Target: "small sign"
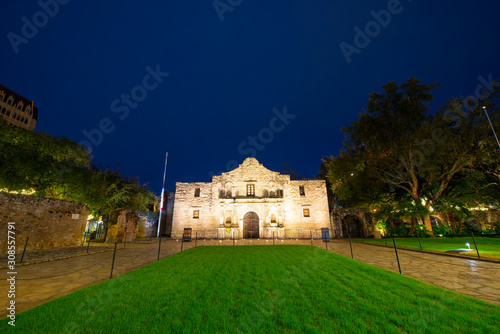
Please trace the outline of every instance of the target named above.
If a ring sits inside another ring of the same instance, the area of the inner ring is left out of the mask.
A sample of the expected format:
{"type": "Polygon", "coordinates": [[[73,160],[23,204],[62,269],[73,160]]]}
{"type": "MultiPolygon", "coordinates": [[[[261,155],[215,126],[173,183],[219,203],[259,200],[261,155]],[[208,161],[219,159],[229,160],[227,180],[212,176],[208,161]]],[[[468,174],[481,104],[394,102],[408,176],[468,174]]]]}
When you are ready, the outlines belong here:
{"type": "Polygon", "coordinates": [[[72,219],[77,220],[75,219],[79,219],[79,214],[72,214],[72,219]]]}
{"type": "Polygon", "coordinates": [[[321,230],[323,242],[330,242],[329,229],[327,228],[322,228],[321,230]]]}
{"type": "Polygon", "coordinates": [[[186,242],[191,241],[192,229],[193,228],[184,228],[183,238],[184,239],[182,240],[186,242]]]}
{"type": "Polygon", "coordinates": [[[226,233],[230,233],[231,232],[231,228],[226,228],[226,233]]]}

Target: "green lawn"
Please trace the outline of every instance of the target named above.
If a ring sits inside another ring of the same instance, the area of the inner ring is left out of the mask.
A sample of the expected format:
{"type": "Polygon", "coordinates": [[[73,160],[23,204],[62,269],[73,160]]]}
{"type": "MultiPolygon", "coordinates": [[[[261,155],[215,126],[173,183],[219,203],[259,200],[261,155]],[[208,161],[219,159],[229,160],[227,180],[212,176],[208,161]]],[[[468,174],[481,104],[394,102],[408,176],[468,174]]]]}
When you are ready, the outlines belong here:
{"type": "MultiPolygon", "coordinates": [[[[466,243],[469,243],[471,249],[475,249],[472,237],[467,237],[444,238],[421,238],[422,250],[441,252],[454,249],[467,248],[466,243]]],[[[500,238],[484,237],[475,237],[476,242],[481,258],[500,259],[500,238]]],[[[396,238],[397,247],[415,249],[420,249],[418,238],[396,238]]],[[[384,245],[393,246],[393,242],[392,239],[352,239],[355,241],[384,245]]],[[[462,255],[473,256],[478,256],[475,250],[474,251],[461,253],[462,255]]]]}
{"type": "Polygon", "coordinates": [[[0,331],[7,329],[23,333],[353,333],[357,332],[390,333],[500,333],[500,307],[375,267],[311,246],[280,245],[276,246],[199,246],[141,268],[130,273],[76,292],[17,315],[16,329],[8,328],[6,319],[0,322],[0,331]]]}

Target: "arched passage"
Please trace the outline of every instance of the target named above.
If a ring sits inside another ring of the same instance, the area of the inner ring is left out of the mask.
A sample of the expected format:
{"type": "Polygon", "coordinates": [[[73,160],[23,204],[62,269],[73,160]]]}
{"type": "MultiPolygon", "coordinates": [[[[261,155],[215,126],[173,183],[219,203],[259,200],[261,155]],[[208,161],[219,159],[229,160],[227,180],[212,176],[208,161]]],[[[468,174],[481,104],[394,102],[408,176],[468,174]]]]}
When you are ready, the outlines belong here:
{"type": "Polygon", "coordinates": [[[342,226],[343,232],[344,237],[348,237],[350,235],[351,238],[361,238],[365,237],[365,235],[362,221],[359,217],[352,215],[348,215],[343,218],[342,222],[342,226]]]}

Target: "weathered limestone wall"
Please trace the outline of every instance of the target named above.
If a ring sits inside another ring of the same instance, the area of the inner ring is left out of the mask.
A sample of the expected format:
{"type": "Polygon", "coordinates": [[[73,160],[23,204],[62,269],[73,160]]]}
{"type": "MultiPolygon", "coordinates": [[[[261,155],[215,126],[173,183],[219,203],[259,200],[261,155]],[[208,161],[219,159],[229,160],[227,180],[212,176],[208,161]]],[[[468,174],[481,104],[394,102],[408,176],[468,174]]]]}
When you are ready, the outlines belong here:
{"type": "Polygon", "coordinates": [[[118,209],[112,211],[109,216],[106,237],[106,242],[111,243],[125,241],[133,241],[139,238],[145,238],[156,237],[158,224],[159,212],[150,212],[127,209],[118,209]]]}
{"type": "Polygon", "coordinates": [[[209,231],[207,237],[232,238],[241,238],[244,234],[244,226],[243,221],[246,214],[252,212],[258,215],[259,237],[264,238],[272,238],[274,232],[275,238],[281,238],[285,236],[286,230],[330,228],[325,180],[311,180],[291,181],[289,176],[268,170],[254,158],[247,158],[238,168],[218,176],[214,176],[211,183],[176,183],[172,228],[172,238],[180,238],[185,227],[193,228],[193,235],[198,231],[209,231]],[[247,196],[247,185],[254,185],[254,196],[247,196]],[[309,217],[304,217],[304,209],[309,209],[309,217]],[[299,189],[304,186],[304,195],[301,195],[299,189]],[[194,196],[197,188],[199,188],[199,197],[194,196]],[[194,217],[194,211],[199,211],[199,217],[194,217]]]}
{"type": "Polygon", "coordinates": [[[15,222],[16,242],[17,251],[22,251],[27,237],[30,238],[26,249],[31,250],[49,249],[56,247],[65,247],[81,245],[84,230],[86,225],[89,209],[81,203],[52,199],[37,197],[4,193],[0,193],[0,249],[1,253],[6,253],[8,246],[8,237],[7,226],[8,222],[15,222]]]}

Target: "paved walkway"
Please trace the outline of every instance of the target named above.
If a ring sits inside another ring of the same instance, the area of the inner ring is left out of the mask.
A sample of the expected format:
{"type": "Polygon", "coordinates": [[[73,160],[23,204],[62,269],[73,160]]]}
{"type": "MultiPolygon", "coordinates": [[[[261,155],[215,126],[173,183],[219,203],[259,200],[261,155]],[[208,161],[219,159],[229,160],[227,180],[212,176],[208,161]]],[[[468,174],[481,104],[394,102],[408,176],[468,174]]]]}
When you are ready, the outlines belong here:
{"type": "MultiPolygon", "coordinates": [[[[500,304],[500,263],[495,263],[470,259],[425,253],[398,249],[398,252],[402,274],[429,283],[496,304],[500,304]]],[[[396,256],[393,248],[376,246],[364,243],[353,243],[353,255],[356,260],[395,272],[399,272],[396,256]]],[[[349,242],[344,240],[335,240],[329,245],[329,249],[342,255],[351,257],[349,242]]]]}
{"type": "MultiPolygon", "coordinates": [[[[23,311],[83,288],[109,279],[112,259],[113,251],[101,252],[52,261],[20,266],[16,268],[16,313],[23,311]]],[[[500,264],[403,250],[398,250],[403,274],[441,287],[449,289],[493,303],[500,304],[500,264]]],[[[113,278],[157,260],[158,242],[148,243],[127,243],[125,248],[120,243],[116,255],[113,278]]],[[[392,271],[399,272],[394,249],[353,242],[354,259],[392,271]]],[[[273,240],[201,240],[195,242],[183,243],[183,250],[202,245],[273,245],[273,240]]],[[[0,284],[0,318],[4,318],[9,300],[7,294],[9,287],[7,280],[8,269],[1,269],[0,284]]],[[[181,241],[175,240],[162,240],[160,259],[179,252],[181,248],[181,241]]],[[[328,250],[350,257],[351,255],[348,241],[334,240],[328,244],[328,250]]],[[[311,245],[311,240],[276,240],[275,244],[296,244],[311,245]]],[[[315,239],[314,245],[325,249],[325,243],[315,239]]]]}

